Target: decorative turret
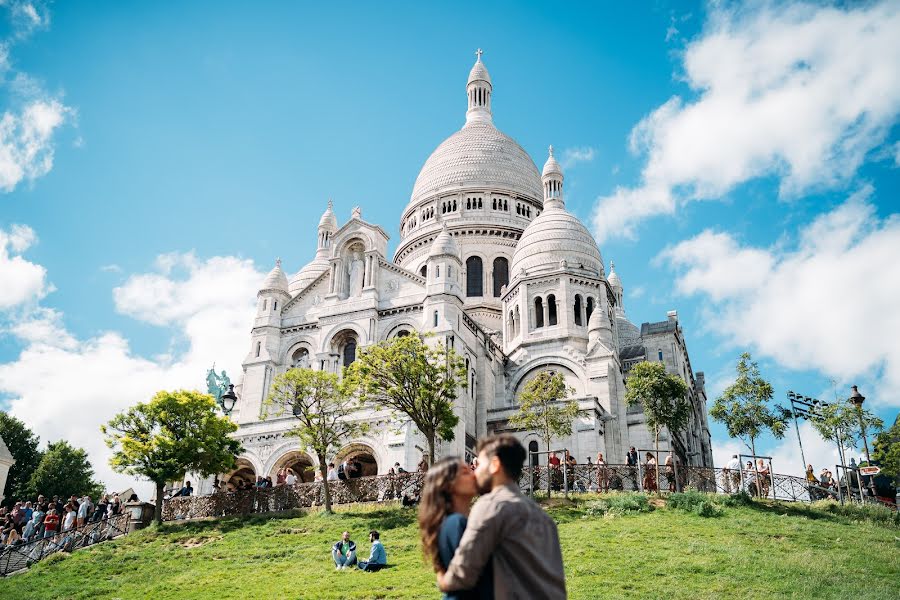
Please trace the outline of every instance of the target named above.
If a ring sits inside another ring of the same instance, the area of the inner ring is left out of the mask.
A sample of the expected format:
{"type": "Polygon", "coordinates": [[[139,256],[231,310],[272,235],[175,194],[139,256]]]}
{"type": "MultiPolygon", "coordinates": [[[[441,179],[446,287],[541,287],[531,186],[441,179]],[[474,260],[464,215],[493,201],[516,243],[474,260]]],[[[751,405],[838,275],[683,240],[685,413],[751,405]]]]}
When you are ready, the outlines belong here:
{"type": "Polygon", "coordinates": [[[298,293],[323,273],[329,269],[329,254],[331,247],[331,238],[337,230],[337,222],[333,207],[333,202],[329,199],[327,207],[320,219],[318,227],[317,250],[314,259],[298,271],[291,280],[288,291],[292,295],[298,293]]]}
{"type": "Polygon", "coordinates": [[[328,248],[330,244],[331,235],[337,230],[337,223],[335,215],[333,211],[333,202],[329,199],[327,207],[320,220],[318,228],[318,238],[317,253],[328,248]]]}
{"type": "Polygon", "coordinates": [[[542,172],[542,179],[544,194],[544,210],[552,208],[564,208],[563,193],[563,182],[564,178],[561,167],[554,157],[552,144],[548,149],[549,155],[542,172]]]}
{"type": "Polygon", "coordinates": [[[488,72],[481,60],[482,51],[480,47],[476,52],[477,60],[470,72],[467,84],[468,108],[466,117],[467,123],[477,121],[492,122],[491,103],[492,83],[488,72]]]}
{"type": "Polygon", "coordinates": [[[441,231],[432,243],[426,263],[426,270],[427,290],[429,295],[440,294],[451,294],[463,299],[463,294],[460,282],[460,278],[462,271],[462,264],[458,245],[444,223],[441,231]]]}
{"type": "Polygon", "coordinates": [[[588,324],[588,350],[589,352],[596,346],[598,342],[604,345],[607,350],[613,350],[614,346],[611,322],[602,304],[599,304],[591,315],[588,324]]]}
{"type": "Polygon", "coordinates": [[[622,307],[623,311],[623,287],[620,279],[618,275],[615,271],[614,262],[610,260],[610,273],[608,277],[608,281],[616,299],[617,307],[622,307]]]}

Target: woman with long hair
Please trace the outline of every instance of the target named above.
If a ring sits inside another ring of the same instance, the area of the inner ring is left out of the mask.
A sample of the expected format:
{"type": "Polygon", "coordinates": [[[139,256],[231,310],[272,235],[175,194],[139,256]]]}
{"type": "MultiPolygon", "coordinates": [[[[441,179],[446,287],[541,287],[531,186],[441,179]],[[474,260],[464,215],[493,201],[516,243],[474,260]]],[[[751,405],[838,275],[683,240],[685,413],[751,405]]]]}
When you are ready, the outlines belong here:
{"type": "MultiPolygon", "coordinates": [[[[424,556],[431,562],[436,572],[445,571],[452,560],[464,532],[473,497],[478,493],[475,474],[460,458],[450,457],[436,462],[425,475],[419,508],[418,518],[424,556]]],[[[484,568],[475,589],[450,592],[443,595],[444,600],[467,600],[493,598],[492,568],[490,562],[484,568]]]]}

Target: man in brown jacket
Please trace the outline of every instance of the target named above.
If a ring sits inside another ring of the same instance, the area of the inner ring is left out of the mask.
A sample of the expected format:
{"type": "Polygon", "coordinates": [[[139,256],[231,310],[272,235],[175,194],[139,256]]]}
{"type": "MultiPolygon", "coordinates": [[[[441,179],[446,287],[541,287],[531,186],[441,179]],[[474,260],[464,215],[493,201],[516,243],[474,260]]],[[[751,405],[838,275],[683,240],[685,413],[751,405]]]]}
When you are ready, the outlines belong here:
{"type": "Polygon", "coordinates": [[[526,455],[525,449],[513,435],[501,434],[483,438],[478,445],[478,466],[475,473],[481,496],[472,508],[465,531],[455,554],[446,572],[438,575],[438,584],[442,591],[466,590],[474,587],[487,561],[493,558],[494,588],[495,597],[499,599],[543,598],[552,600],[566,598],[565,581],[560,544],[556,524],[535,502],[521,493],[517,483],[526,455]]]}

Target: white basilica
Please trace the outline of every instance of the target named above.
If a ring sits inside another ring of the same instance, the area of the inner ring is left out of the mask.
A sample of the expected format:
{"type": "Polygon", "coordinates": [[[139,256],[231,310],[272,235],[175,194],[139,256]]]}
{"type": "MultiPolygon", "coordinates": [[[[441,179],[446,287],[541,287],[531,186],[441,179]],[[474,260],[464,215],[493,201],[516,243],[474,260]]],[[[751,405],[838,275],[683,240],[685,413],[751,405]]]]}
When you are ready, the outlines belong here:
{"type": "MultiPolygon", "coordinates": [[[[664,434],[664,448],[671,444],[686,464],[712,466],[703,374],[693,372],[675,311],[664,321],[635,326],[624,316],[622,283],[611,265],[608,274],[596,242],[581,221],[565,209],[563,173],[551,150],[541,173],[529,155],[492,123],[492,81],[479,54],[465,85],[468,104],[464,126],[441,143],[424,163],[400,220],[400,242],[392,259],[387,255],[388,235],[380,226],[366,222],[357,207],[346,223],[339,224],[330,201],[318,225],[316,255],[289,279],[278,262],[262,284],[234,416],[245,448],[236,470],[225,479],[273,476],[284,465],[300,471],[316,462],[286,433],[293,425],[291,417],[262,419],[263,402],[274,377],[297,365],[336,371],[353,362],[359,348],[414,331],[432,333],[464,357],[470,378],[455,404],[459,420],[454,441],[441,444],[440,453],[464,456],[473,450],[476,438],[492,432],[513,431],[528,448],[538,449],[538,438],[532,432],[511,430],[508,421],[524,383],[544,369],[563,372],[583,411],[568,439],[560,439],[554,446],[569,449],[580,463],[602,451],[608,463],[624,463],[627,448],[649,449],[653,445],[639,408],[627,408],[624,399],[627,371],[639,360],[659,360],[687,381],[695,411],[689,427],[672,441],[664,434]]],[[[335,455],[335,463],[350,457],[362,462],[365,475],[386,473],[396,462],[413,471],[425,448],[424,438],[409,424],[390,422],[385,414],[366,411],[356,417],[376,424],[367,436],[352,440],[335,455]]]]}

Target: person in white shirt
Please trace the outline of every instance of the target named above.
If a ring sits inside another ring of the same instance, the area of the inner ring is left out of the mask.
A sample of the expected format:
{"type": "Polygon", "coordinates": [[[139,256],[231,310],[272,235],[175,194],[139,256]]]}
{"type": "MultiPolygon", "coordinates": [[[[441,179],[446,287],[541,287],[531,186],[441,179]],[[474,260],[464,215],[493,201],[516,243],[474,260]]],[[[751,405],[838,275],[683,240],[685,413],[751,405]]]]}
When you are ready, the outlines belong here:
{"type": "Polygon", "coordinates": [[[63,531],[67,531],[73,528],[76,520],[76,512],[73,506],[67,504],[66,509],[66,514],[64,518],[63,527],[63,531]]]}
{"type": "Polygon", "coordinates": [[[330,463],[328,468],[327,479],[329,481],[334,481],[338,480],[338,474],[336,469],[334,463],[330,463]]]}
{"type": "Polygon", "coordinates": [[[293,471],[292,470],[288,470],[285,480],[286,485],[291,486],[295,485],[297,482],[297,478],[293,471]]]}
{"type": "Polygon", "coordinates": [[[733,455],[731,459],[723,470],[723,482],[726,493],[731,493],[733,487],[734,491],[738,491],[740,487],[740,476],[741,464],[738,455],[733,455]]]}
{"type": "Polygon", "coordinates": [[[94,507],[89,496],[85,495],[82,499],[82,501],[78,508],[77,515],[77,523],[79,527],[83,526],[87,522],[88,518],[92,515],[94,507]]]}

